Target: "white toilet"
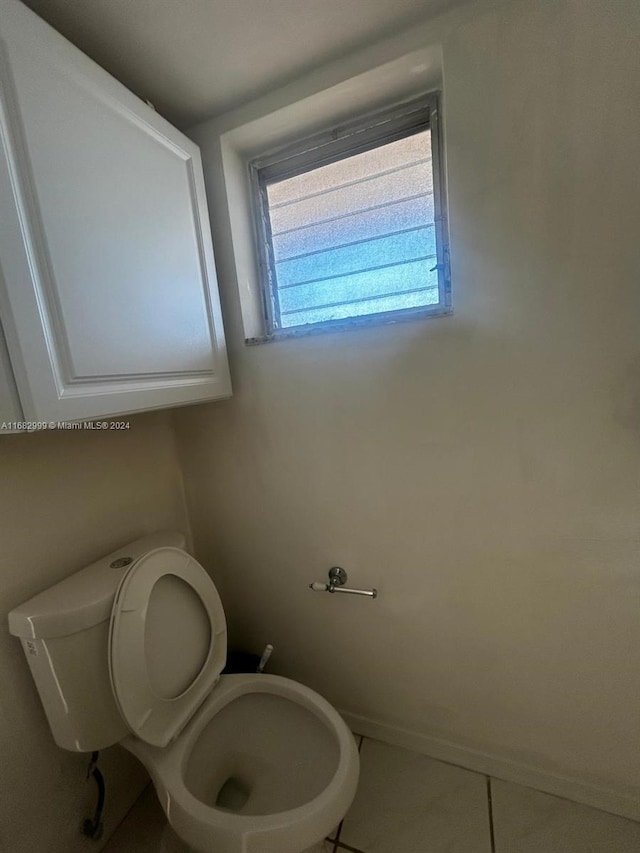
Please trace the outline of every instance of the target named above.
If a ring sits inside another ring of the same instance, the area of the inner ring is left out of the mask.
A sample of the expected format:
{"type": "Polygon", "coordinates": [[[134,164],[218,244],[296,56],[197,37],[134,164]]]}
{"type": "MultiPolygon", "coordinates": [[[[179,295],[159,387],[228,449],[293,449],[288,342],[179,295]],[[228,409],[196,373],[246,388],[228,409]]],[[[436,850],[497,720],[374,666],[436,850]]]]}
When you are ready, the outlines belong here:
{"type": "Polygon", "coordinates": [[[41,593],[9,614],[10,633],[20,637],[56,742],[67,750],[91,752],[119,743],[139,758],[150,774],[170,823],[181,840],[200,853],[299,853],[328,834],[347,812],[356,791],[360,763],[354,738],[336,710],[316,693],[292,680],[264,674],[220,675],[226,660],[226,622],[219,596],[207,572],[186,552],[182,534],[159,534],[139,539],[41,593]]]}

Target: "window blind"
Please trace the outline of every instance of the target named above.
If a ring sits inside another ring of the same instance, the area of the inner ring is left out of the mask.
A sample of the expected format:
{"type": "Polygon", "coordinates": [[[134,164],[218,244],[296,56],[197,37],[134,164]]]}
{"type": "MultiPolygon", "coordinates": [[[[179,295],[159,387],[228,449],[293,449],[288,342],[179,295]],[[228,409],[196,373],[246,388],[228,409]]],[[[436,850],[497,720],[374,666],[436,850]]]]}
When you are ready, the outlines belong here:
{"type": "Polygon", "coordinates": [[[439,300],[431,136],[428,129],[285,179],[271,182],[265,186],[271,239],[274,310],[280,328],[286,328],[438,304],[439,300]]]}

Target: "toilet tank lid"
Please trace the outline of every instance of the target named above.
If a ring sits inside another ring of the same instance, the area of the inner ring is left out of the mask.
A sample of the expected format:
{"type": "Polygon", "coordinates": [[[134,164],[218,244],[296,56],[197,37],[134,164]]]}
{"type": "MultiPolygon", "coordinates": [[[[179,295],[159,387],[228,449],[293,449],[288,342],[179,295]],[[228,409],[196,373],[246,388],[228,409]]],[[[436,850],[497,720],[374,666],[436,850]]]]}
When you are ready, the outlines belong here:
{"type": "Polygon", "coordinates": [[[170,546],[185,549],[185,536],[177,532],[160,532],[143,537],[120,548],[40,593],[12,610],[8,616],[10,634],[24,638],[51,638],[65,636],[78,632],[110,619],[115,593],[122,578],[136,559],[159,547],[170,546]],[[115,568],[110,565],[115,562],[123,562],[115,568]]]}

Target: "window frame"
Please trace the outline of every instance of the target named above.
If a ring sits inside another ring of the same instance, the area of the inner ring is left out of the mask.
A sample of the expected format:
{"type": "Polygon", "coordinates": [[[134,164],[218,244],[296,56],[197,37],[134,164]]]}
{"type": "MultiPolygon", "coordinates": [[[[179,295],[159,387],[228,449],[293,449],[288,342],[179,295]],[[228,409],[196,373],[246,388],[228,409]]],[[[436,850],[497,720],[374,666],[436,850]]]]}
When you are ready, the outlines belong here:
{"type": "Polygon", "coordinates": [[[249,165],[255,243],[257,252],[259,282],[265,337],[249,339],[246,343],[258,343],[298,336],[429,317],[443,316],[452,313],[450,261],[445,175],[440,114],[441,92],[434,92],[385,110],[369,113],[355,120],[280,148],[251,161],[249,165]],[[267,193],[269,183],[301,175],[315,169],[427,130],[431,130],[431,147],[434,199],[434,224],[436,240],[436,267],[438,275],[438,304],[400,309],[359,316],[288,327],[278,326],[279,306],[267,193]]]}

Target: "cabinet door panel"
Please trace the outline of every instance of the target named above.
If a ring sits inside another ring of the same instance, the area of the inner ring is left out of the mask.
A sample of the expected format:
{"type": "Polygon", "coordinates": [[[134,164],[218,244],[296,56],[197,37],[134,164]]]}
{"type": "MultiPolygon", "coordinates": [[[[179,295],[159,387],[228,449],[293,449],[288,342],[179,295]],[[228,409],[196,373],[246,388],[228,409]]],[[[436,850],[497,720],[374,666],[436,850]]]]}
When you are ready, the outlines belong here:
{"type": "MultiPolygon", "coordinates": [[[[199,153],[195,145],[32,14],[12,0],[0,0],[10,14],[3,17],[0,81],[4,103],[3,121],[8,173],[15,200],[15,214],[25,247],[29,273],[5,271],[6,298],[9,304],[8,342],[22,364],[16,373],[27,414],[35,419],[87,418],[228,396],[230,387],[199,153]]],[[[0,244],[2,263],[8,254],[19,267],[18,252],[6,244],[0,244]]]]}

